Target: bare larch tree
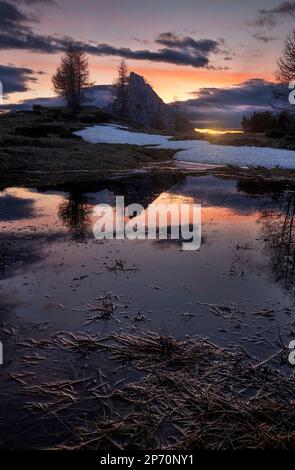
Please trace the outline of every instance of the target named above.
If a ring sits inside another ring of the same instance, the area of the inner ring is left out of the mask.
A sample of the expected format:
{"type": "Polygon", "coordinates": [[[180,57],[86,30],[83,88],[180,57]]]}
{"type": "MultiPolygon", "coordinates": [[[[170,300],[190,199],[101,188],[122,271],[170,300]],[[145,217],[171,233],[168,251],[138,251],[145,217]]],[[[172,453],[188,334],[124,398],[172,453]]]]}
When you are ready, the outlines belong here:
{"type": "Polygon", "coordinates": [[[174,101],[173,99],[172,107],[174,114],[174,126],[176,131],[179,130],[180,125],[181,113],[180,104],[179,100],[177,96],[174,96],[174,101]]]}
{"type": "Polygon", "coordinates": [[[278,69],[276,75],[277,81],[281,84],[289,84],[290,81],[295,80],[295,30],[288,35],[285,41],[284,48],[281,56],[278,61],[278,69]]]}
{"type": "Polygon", "coordinates": [[[129,70],[126,61],[122,59],[119,66],[118,71],[118,75],[115,81],[114,86],[114,92],[115,96],[114,105],[115,110],[122,118],[126,117],[126,113],[127,89],[129,81],[129,70]]]}
{"type": "Polygon", "coordinates": [[[290,106],[288,101],[288,97],[290,92],[289,86],[290,82],[295,81],[295,29],[293,32],[288,35],[285,41],[283,50],[281,55],[277,62],[277,69],[275,75],[277,85],[274,90],[274,96],[276,103],[275,107],[281,109],[287,109],[290,111],[294,111],[294,106],[290,106]]]}
{"type": "Polygon", "coordinates": [[[94,84],[89,81],[89,69],[87,57],[83,51],[73,45],[69,45],[62,58],[61,59],[61,63],[52,79],[54,89],[57,94],[66,100],[67,105],[71,110],[76,111],[80,109],[83,103],[87,102],[86,93],[87,88],[88,88],[94,84]]]}

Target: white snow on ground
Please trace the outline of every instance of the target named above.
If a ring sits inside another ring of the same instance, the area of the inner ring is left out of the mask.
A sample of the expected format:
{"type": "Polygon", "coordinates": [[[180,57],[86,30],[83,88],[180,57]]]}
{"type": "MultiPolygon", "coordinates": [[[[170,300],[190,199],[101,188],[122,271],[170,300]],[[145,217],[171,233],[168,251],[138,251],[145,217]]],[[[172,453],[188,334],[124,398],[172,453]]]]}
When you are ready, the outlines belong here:
{"type": "Polygon", "coordinates": [[[279,149],[252,147],[243,147],[212,145],[207,142],[198,140],[174,141],[168,140],[172,137],[153,134],[139,133],[131,132],[115,125],[96,125],[74,133],[85,140],[92,143],[107,143],[157,146],[164,148],[178,150],[176,154],[176,159],[189,162],[212,164],[230,164],[244,166],[250,165],[257,166],[262,166],[270,168],[277,166],[284,168],[295,168],[295,151],[279,149]]]}

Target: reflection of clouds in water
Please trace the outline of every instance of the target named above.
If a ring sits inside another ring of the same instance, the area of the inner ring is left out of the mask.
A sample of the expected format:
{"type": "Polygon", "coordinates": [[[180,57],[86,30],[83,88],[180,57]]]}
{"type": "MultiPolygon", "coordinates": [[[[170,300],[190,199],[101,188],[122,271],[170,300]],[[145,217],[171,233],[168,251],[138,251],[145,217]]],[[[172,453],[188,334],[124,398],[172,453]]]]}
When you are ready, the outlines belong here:
{"type": "MultiPolygon", "coordinates": [[[[283,282],[290,289],[294,279],[295,254],[293,221],[294,215],[294,198],[291,192],[285,196],[285,186],[280,183],[258,182],[247,180],[234,180],[217,178],[212,176],[191,177],[168,175],[139,175],[117,180],[99,183],[90,187],[86,185],[79,189],[73,188],[67,192],[42,193],[32,190],[20,188],[9,188],[0,195],[0,218],[4,221],[13,221],[4,241],[8,244],[1,244],[2,251],[0,260],[2,275],[17,267],[14,259],[20,259],[20,265],[31,264],[40,260],[41,256],[40,252],[45,243],[53,240],[62,235],[68,235],[75,240],[93,239],[92,228],[93,220],[92,211],[95,204],[102,203],[114,204],[116,195],[124,195],[126,205],[136,202],[142,204],[146,209],[149,204],[155,205],[163,203],[171,204],[201,203],[203,208],[202,215],[205,226],[212,221],[217,224],[224,220],[224,230],[227,230],[226,220],[228,216],[235,217],[239,215],[246,218],[256,212],[260,219],[265,246],[265,252],[270,260],[271,268],[279,282],[283,282]],[[26,228],[21,219],[32,218],[37,231],[29,242],[24,235],[27,231],[19,232],[23,240],[11,238],[10,229],[26,228]],[[51,235],[46,237],[40,230],[40,224],[48,224],[51,235]]],[[[180,245],[183,240],[171,240],[155,240],[152,245],[158,249],[180,245]]],[[[202,237],[202,243],[210,244],[210,237],[207,233],[206,238],[202,237]]]]}
{"type": "Polygon", "coordinates": [[[10,194],[3,193],[0,197],[0,221],[11,221],[15,220],[33,218],[36,216],[36,212],[33,206],[35,201],[32,199],[25,199],[19,198],[10,194]]]}
{"type": "MultiPolygon", "coordinates": [[[[203,207],[213,206],[217,208],[220,207],[231,209],[240,213],[249,214],[254,213],[264,205],[271,206],[275,206],[275,205],[269,195],[260,195],[256,197],[243,190],[239,191],[239,182],[231,179],[223,179],[209,176],[207,177],[201,177],[197,178],[193,177],[188,177],[184,186],[185,194],[189,194],[195,198],[196,202],[202,204],[203,207]]],[[[182,192],[182,187],[175,187],[176,191],[182,192]]]]}
{"type": "Polygon", "coordinates": [[[16,271],[21,271],[25,270],[30,266],[43,260],[44,258],[44,254],[42,250],[46,243],[51,242],[55,237],[53,234],[50,238],[48,235],[35,233],[30,235],[29,237],[23,236],[16,236],[13,234],[6,234],[0,234],[1,251],[0,254],[0,278],[5,278],[14,276],[16,271]]]}
{"type": "Polygon", "coordinates": [[[101,203],[114,205],[116,195],[124,196],[126,205],[139,202],[145,208],[150,204],[155,203],[158,198],[163,197],[193,199],[195,203],[201,203],[203,207],[213,206],[229,208],[241,213],[252,213],[266,204],[270,207],[275,207],[275,189],[278,193],[282,188],[274,188],[274,184],[258,195],[256,190],[261,190],[261,182],[257,188],[254,183],[242,180],[238,181],[229,179],[223,179],[211,176],[204,176],[196,177],[170,174],[166,175],[156,175],[138,175],[117,180],[113,180],[89,185],[85,184],[71,187],[66,193],[61,191],[50,193],[46,192],[42,193],[32,190],[21,188],[10,188],[0,195],[0,215],[4,215],[2,220],[18,220],[22,218],[46,215],[49,216],[49,209],[53,218],[58,217],[59,207],[63,205],[70,199],[84,198],[84,202],[72,201],[68,210],[72,213],[72,217],[68,213],[69,227],[71,217],[73,224],[77,226],[79,218],[78,214],[85,205],[95,205],[101,203]]]}
{"type": "Polygon", "coordinates": [[[162,198],[175,198],[187,200],[202,204],[203,207],[222,207],[230,209],[239,213],[250,214],[255,212],[261,208],[265,203],[269,207],[275,206],[269,194],[264,194],[257,197],[240,187],[236,180],[223,179],[212,176],[202,176],[198,177],[166,175],[138,175],[118,181],[110,182],[108,187],[110,192],[104,194],[104,197],[100,197],[101,192],[97,193],[95,198],[96,204],[101,203],[115,204],[115,195],[121,195],[125,197],[125,204],[137,203],[142,204],[145,208],[150,204],[154,204],[162,198]],[[113,198],[109,195],[113,193],[113,198]]]}
{"type": "Polygon", "coordinates": [[[34,189],[10,187],[0,193],[0,212],[2,207],[3,216],[2,220],[6,222],[10,220],[14,222],[14,227],[20,230],[26,231],[27,227],[29,227],[34,224],[37,230],[43,225],[49,225],[56,230],[58,229],[56,223],[58,221],[57,214],[57,209],[60,202],[63,201],[67,193],[60,192],[50,192],[46,191],[42,193],[34,189]],[[29,221],[30,226],[28,224],[28,219],[33,219],[29,221]],[[6,197],[9,204],[5,202],[6,197]]]}
{"type": "Polygon", "coordinates": [[[89,192],[83,193],[84,195],[87,199],[89,203],[93,205],[102,204],[113,204],[114,202],[114,194],[108,189],[103,189],[103,190],[96,192],[89,192]]]}

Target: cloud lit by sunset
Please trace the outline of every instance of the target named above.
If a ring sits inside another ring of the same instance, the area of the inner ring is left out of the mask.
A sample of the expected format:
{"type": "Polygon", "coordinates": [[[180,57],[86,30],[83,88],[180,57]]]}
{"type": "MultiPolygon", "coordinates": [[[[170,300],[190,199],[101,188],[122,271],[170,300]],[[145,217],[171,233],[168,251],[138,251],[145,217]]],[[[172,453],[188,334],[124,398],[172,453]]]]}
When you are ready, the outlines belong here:
{"type": "MultiPolygon", "coordinates": [[[[200,127],[215,125],[222,127],[237,127],[243,110],[249,106],[248,98],[242,94],[252,79],[256,81],[258,87],[251,91],[253,98],[261,102],[261,84],[271,86],[278,57],[286,34],[292,27],[294,12],[293,8],[279,8],[277,1],[260,0],[241,3],[214,0],[208,2],[185,0],[181,2],[164,0],[160,1],[152,0],[146,4],[140,4],[134,0],[108,2],[87,0],[82,3],[68,0],[19,2],[12,1],[0,1],[0,41],[1,55],[0,78],[4,84],[5,105],[37,102],[41,98],[54,97],[51,80],[60,56],[69,41],[77,43],[89,56],[91,78],[96,85],[111,85],[121,56],[127,60],[130,69],[145,77],[165,102],[172,102],[176,96],[182,102],[197,126],[199,120],[200,127]],[[203,106],[204,89],[214,95],[219,90],[227,90],[227,106],[231,106],[232,116],[229,123],[222,107],[218,102],[209,117],[203,106]],[[241,87],[240,101],[236,103],[234,87],[241,87]]],[[[257,106],[268,107],[267,93],[263,93],[264,103],[257,106]]],[[[256,107],[252,98],[251,111],[256,107]]]]}

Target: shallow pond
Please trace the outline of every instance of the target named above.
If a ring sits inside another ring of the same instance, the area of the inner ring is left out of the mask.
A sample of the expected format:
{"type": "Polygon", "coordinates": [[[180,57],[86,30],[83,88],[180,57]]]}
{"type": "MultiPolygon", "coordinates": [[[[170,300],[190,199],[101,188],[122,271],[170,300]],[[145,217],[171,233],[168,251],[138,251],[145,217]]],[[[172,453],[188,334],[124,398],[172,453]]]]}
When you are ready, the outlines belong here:
{"type": "Polygon", "coordinates": [[[258,187],[253,183],[207,176],[193,177],[158,175],[140,175],[86,187],[68,187],[63,190],[42,192],[36,189],[5,188],[0,195],[1,288],[2,321],[12,326],[46,322],[48,331],[91,331],[107,333],[117,330],[135,331],[147,329],[181,337],[188,335],[205,335],[223,344],[237,343],[261,358],[276,345],[278,334],[292,336],[294,296],[294,233],[293,224],[295,195],[280,184],[258,187]],[[137,202],[145,206],[174,200],[193,201],[202,204],[202,242],[199,250],[185,252],[176,240],[95,240],[92,231],[94,220],[92,213],[94,205],[101,202],[114,204],[116,195],[124,195],[126,203],[137,202]],[[95,314],[94,303],[107,296],[115,309],[108,318],[100,319],[95,314]]]}
{"type": "MultiPolygon", "coordinates": [[[[174,336],[180,339],[197,335],[205,336],[220,345],[239,346],[261,361],[270,356],[295,337],[294,308],[294,269],[295,263],[294,236],[295,193],[281,183],[257,183],[245,180],[224,179],[210,176],[187,176],[167,174],[141,174],[91,185],[71,185],[51,191],[23,188],[4,188],[0,194],[0,242],[1,256],[0,305],[1,315],[0,336],[4,350],[4,365],[0,368],[1,386],[0,415],[0,448],[47,447],[62,441],[70,426],[77,426],[105,413],[104,405],[98,406],[93,400],[83,401],[75,411],[49,412],[41,420],[34,414],[43,410],[47,395],[60,399],[59,381],[69,380],[81,385],[83,395],[85,387],[105,387],[109,384],[127,383],[139,373],[119,367],[102,351],[68,352],[66,348],[50,347],[61,332],[104,336],[117,332],[137,333],[146,330],[174,336]],[[137,202],[145,207],[173,201],[200,203],[202,207],[202,239],[199,251],[182,251],[180,242],[173,240],[95,240],[93,234],[93,207],[99,203],[114,204],[116,195],[124,196],[126,204],[137,202]],[[48,389],[48,382],[58,384],[48,389]]],[[[72,385],[66,385],[66,392],[61,398],[72,396],[72,385]]],[[[279,366],[290,374],[292,367],[286,362],[279,366]]]]}

